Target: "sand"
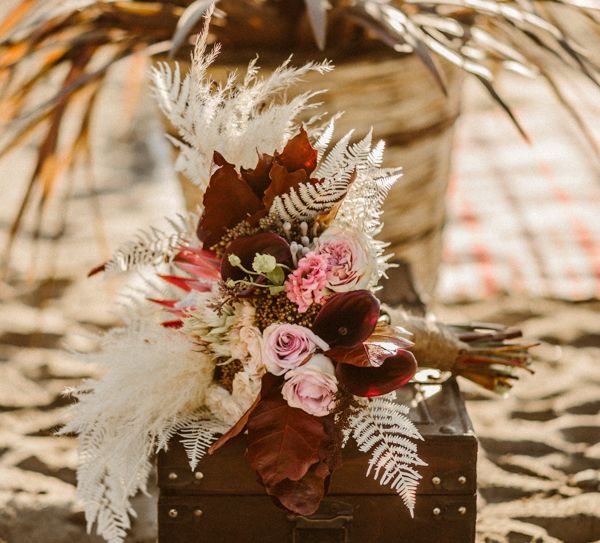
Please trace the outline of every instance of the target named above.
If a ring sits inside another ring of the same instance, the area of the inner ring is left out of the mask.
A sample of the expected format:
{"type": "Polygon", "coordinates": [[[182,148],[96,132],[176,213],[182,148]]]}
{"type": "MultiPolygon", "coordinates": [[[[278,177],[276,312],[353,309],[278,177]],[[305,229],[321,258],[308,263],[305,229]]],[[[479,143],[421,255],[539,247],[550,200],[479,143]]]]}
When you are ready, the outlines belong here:
{"type": "MultiPolygon", "coordinates": [[[[98,540],[86,534],[83,514],[75,496],[76,440],[70,437],[53,437],[53,433],[65,419],[66,400],[61,391],[95,372],[93,368],[74,361],[64,349],[89,347],[88,333],[105,329],[115,323],[113,297],[119,286],[119,280],[85,279],[85,272],[104,258],[103,244],[113,247],[120,240],[128,239],[140,227],[156,222],[180,205],[169,172],[161,167],[167,149],[160,144],[157,127],[144,117],[134,124],[134,133],[125,132],[118,123],[106,128],[103,159],[95,168],[102,191],[91,199],[83,183],[77,184],[65,225],[55,220],[56,228],[65,230],[59,243],[46,236],[33,246],[28,225],[23,239],[16,247],[10,276],[1,286],[0,333],[0,543],[84,543],[98,540]],[[104,242],[93,225],[89,213],[95,200],[103,208],[104,242]],[[140,140],[139,133],[153,134],[150,144],[125,145],[125,141],[140,140]],[[33,269],[29,266],[33,251],[36,263],[33,269]]],[[[498,400],[463,382],[469,410],[480,442],[478,539],[482,542],[547,542],[586,543],[600,540],[600,302],[574,304],[520,297],[488,300],[466,305],[435,306],[437,314],[449,321],[473,320],[521,324],[526,335],[543,341],[537,351],[536,374],[522,379],[508,398],[498,400]]],[[[154,498],[140,498],[135,505],[141,513],[127,542],[148,543],[155,539],[154,498]]],[[[1,228],[5,231],[21,186],[13,184],[4,193],[0,212],[1,228]]],[[[24,149],[9,163],[0,165],[3,179],[24,173],[31,149],[24,149]]]]}

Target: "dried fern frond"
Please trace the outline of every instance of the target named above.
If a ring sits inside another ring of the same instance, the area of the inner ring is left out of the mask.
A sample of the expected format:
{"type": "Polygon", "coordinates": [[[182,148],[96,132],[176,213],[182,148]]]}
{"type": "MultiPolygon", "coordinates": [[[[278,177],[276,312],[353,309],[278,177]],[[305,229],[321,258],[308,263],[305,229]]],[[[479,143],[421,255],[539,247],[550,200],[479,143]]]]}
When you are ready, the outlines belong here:
{"type": "Polygon", "coordinates": [[[174,219],[166,218],[168,226],[165,230],[154,227],[147,231],[139,231],[135,239],[127,242],[117,249],[109,261],[92,270],[88,275],[93,275],[102,271],[109,274],[120,273],[146,267],[157,267],[163,264],[171,263],[182,247],[194,239],[196,224],[197,226],[198,214],[190,213],[184,215],[178,213],[174,219]]]}
{"type": "Polygon", "coordinates": [[[96,531],[111,543],[121,543],[129,526],[130,500],[138,491],[145,491],[146,481],[152,466],[151,457],[179,428],[175,422],[202,408],[205,392],[212,378],[213,362],[209,357],[196,351],[193,344],[182,334],[175,334],[161,326],[159,321],[148,317],[135,319],[127,327],[111,331],[102,338],[100,351],[83,356],[84,360],[95,363],[105,372],[102,380],[88,380],[71,392],[79,401],[72,408],[72,418],[60,433],[79,433],[78,497],[84,502],[88,530],[96,523],[96,531]]]}
{"type": "Polygon", "coordinates": [[[205,455],[210,447],[216,440],[218,436],[223,434],[229,430],[229,426],[216,419],[208,412],[200,413],[179,425],[177,430],[187,455],[191,470],[195,470],[199,462],[205,455]]]}
{"type": "Polygon", "coordinates": [[[407,416],[409,408],[384,397],[369,400],[349,419],[349,431],[356,442],[359,450],[364,453],[371,452],[367,474],[371,476],[383,486],[388,486],[397,492],[413,517],[417,490],[421,476],[415,467],[426,465],[418,456],[416,441],[422,440],[421,435],[407,416]]]}
{"type": "Polygon", "coordinates": [[[204,191],[208,183],[214,152],[218,151],[229,162],[242,167],[251,167],[256,163],[256,153],[272,153],[274,149],[279,150],[299,126],[298,114],[316,106],[310,102],[319,92],[307,92],[288,99],[285,93],[292,85],[309,72],[325,73],[333,69],[328,62],[315,63],[311,62],[297,68],[290,66],[291,57],[272,72],[268,77],[259,78],[256,59],[249,64],[245,77],[241,81],[236,73],[232,73],[224,84],[219,84],[210,78],[207,72],[218,56],[220,48],[216,46],[211,52],[207,52],[208,20],[196,46],[190,70],[185,77],[181,77],[179,66],[173,70],[165,62],[153,70],[154,87],[163,113],[179,134],[180,139],[170,138],[179,151],[176,169],[186,175],[190,181],[204,191]]]}

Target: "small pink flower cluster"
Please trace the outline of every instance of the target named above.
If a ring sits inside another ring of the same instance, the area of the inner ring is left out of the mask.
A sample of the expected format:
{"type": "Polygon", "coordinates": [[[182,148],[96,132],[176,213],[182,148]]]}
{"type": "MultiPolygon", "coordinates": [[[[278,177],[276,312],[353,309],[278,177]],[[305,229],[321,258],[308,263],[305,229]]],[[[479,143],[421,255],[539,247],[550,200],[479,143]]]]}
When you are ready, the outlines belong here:
{"type": "Polygon", "coordinates": [[[317,350],[327,351],[330,347],[309,329],[302,326],[289,324],[273,324],[264,329],[262,343],[262,357],[268,371],[275,375],[284,375],[285,381],[282,390],[282,395],[291,407],[299,408],[314,416],[325,416],[331,412],[335,405],[335,396],[338,389],[334,366],[330,359],[322,354],[316,354],[317,350]]]}
{"type": "Polygon", "coordinates": [[[296,269],[288,277],[285,284],[285,291],[289,300],[297,304],[299,313],[305,313],[313,303],[321,304],[328,294],[335,292],[346,292],[366,288],[370,280],[373,265],[371,255],[364,236],[360,233],[338,228],[330,228],[319,238],[317,250],[310,252],[299,261],[296,269]]]}

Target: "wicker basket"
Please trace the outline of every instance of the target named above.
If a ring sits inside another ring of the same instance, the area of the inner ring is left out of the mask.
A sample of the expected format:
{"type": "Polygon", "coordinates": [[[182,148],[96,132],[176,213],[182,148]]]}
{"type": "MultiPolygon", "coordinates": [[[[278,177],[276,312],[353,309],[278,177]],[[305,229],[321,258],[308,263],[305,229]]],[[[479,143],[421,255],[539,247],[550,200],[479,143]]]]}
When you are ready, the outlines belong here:
{"type": "MultiPolygon", "coordinates": [[[[330,112],[345,111],[335,130],[338,136],[355,127],[359,133],[373,126],[375,138],[384,138],[388,144],[384,162],[388,166],[402,166],[405,174],[392,190],[386,203],[384,216],[385,224],[381,238],[389,242],[396,257],[409,261],[420,288],[426,294],[431,295],[435,286],[441,258],[446,192],[449,174],[453,127],[459,113],[462,72],[446,63],[440,65],[447,79],[448,97],[444,96],[430,73],[414,55],[392,55],[383,48],[365,55],[335,61],[336,70],[324,77],[316,75],[307,77],[295,90],[299,92],[310,89],[328,88],[328,92],[321,97],[324,103],[321,109],[330,112]]],[[[196,188],[184,179],[180,179],[188,207],[194,209],[200,196],[196,188]]],[[[220,65],[212,76],[220,80],[230,70],[245,67],[232,63],[220,65]]],[[[267,69],[280,63],[284,55],[271,59],[261,54],[260,65],[267,69]]],[[[245,56],[240,53],[238,58],[247,60],[253,56],[249,53],[245,56]]],[[[297,65],[305,59],[296,57],[297,65]]]]}

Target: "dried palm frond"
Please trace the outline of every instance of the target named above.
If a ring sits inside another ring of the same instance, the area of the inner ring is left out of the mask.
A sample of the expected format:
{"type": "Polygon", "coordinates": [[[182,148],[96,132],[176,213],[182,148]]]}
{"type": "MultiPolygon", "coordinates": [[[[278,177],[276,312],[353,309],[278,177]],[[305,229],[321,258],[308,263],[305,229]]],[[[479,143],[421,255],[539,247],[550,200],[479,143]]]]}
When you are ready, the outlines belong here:
{"type": "MultiPolygon", "coordinates": [[[[598,85],[599,77],[600,0],[593,0],[321,0],[218,0],[211,38],[223,42],[225,51],[290,51],[309,46],[312,39],[329,53],[370,49],[375,38],[399,52],[413,52],[423,61],[443,89],[444,79],[435,59],[439,56],[477,78],[525,135],[512,111],[497,91],[497,67],[544,78],[558,99],[575,117],[588,139],[592,139],[582,119],[553,76],[555,67],[570,67],[598,85]],[[335,44],[325,45],[328,32],[336,36],[335,44]]],[[[62,136],[66,118],[76,97],[86,101],[88,111],[94,108],[94,96],[114,65],[129,58],[139,68],[140,57],[189,58],[191,37],[200,28],[202,15],[213,4],[206,0],[0,0],[5,16],[0,22],[0,118],[5,124],[4,134],[0,134],[0,158],[36,133],[42,131],[35,168],[13,221],[5,254],[6,259],[27,207],[38,206],[40,217],[59,175],[72,166],[73,153],[88,148],[89,114],[74,137],[65,143],[62,136]],[[53,94],[41,102],[31,103],[32,97],[48,87],[51,78],[61,78],[53,94]]]]}

